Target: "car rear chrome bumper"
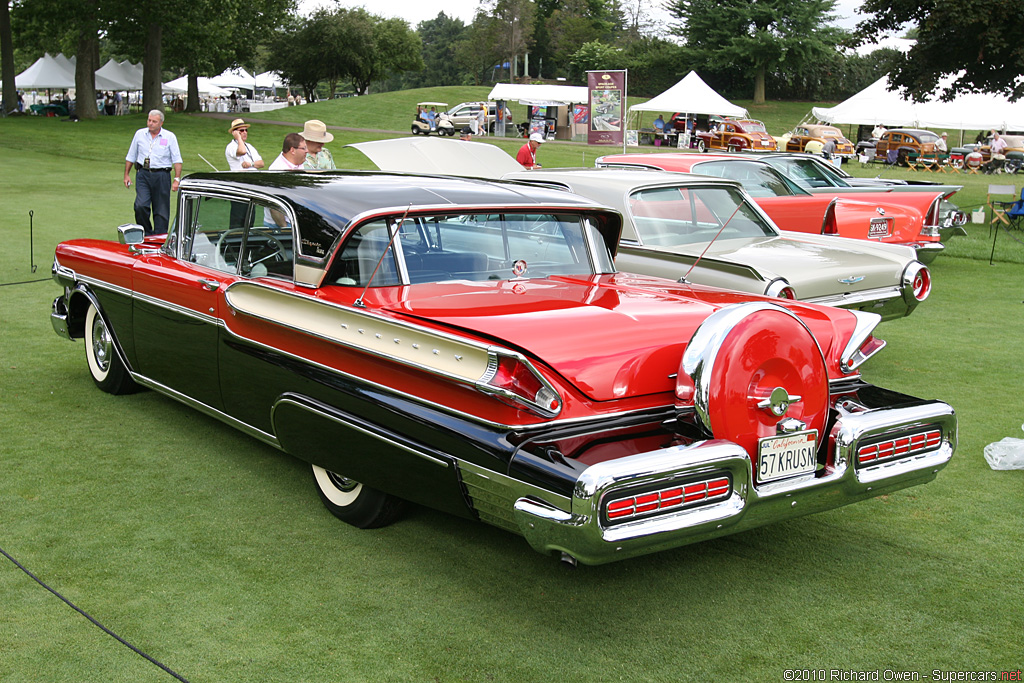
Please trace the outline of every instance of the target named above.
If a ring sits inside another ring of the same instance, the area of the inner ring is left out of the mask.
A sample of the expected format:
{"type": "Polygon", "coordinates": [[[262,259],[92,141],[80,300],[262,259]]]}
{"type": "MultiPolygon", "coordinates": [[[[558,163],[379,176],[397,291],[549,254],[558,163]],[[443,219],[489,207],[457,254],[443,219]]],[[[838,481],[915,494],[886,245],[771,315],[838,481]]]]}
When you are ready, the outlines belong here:
{"type": "Polygon", "coordinates": [[[923,242],[921,243],[914,243],[906,245],[913,247],[916,251],[916,256],[917,260],[926,265],[932,263],[939,254],[945,249],[945,245],[940,242],[923,242]]]}
{"type": "Polygon", "coordinates": [[[905,317],[915,308],[918,302],[910,303],[900,287],[887,287],[855,292],[851,292],[806,299],[807,302],[812,303],[875,313],[880,315],[883,320],[889,320],[905,317]]]}
{"type": "Polygon", "coordinates": [[[565,553],[586,564],[600,564],[680,546],[840,506],[930,481],[950,460],[957,443],[957,423],[952,407],[940,402],[924,402],[906,407],[865,410],[840,416],[828,437],[834,464],[811,474],[759,485],[754,483],[750,458],[740,446],[723,440],[710,440],[686,446],[676,446],[596,464],[583,471],[566,510],[531,495],[514,501],[514,518],[520,531],[533,548],[543,553],[565,553]],[[608,501],[631,492],[649,491],[704,477],[727,477],[732,485],[726,497],[620,523],[610,523],[606,517],[608,501]],[[924,430],[939,431],[942,436],[934,446],[867,467],[857,465],[858,449],[869,443],[901,439],[924,430]]]}

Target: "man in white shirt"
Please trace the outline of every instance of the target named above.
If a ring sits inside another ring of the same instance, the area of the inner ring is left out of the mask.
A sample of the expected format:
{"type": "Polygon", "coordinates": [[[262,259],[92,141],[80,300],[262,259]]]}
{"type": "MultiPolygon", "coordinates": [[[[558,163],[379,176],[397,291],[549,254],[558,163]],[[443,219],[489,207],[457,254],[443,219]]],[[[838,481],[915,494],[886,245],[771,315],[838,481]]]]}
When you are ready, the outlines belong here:
{"type": "Polygon", "coordinates": [[[269,167],[268,170],[303,170],[303,165],[305,161],[308,148],[305,139],[299,133],[289,133],[284,139],[282,151],[269,167]]]}
{"type": "Polygon", "coordinates": [[[146,235],[167,233],[170,210],[170,192],[177,191],[183,163],[175,134],[162,128],[164,121],[163,111],[155,109],[149,112],[146,128],[139,129],[135,134],[125,159],[124,186],[130,189],[131,183],[129,173],[134,165],[136,172],[136,195],[134,206],[136,223],[142,226],[146,235]],[[152,224],[149,218],[152,210],[152,224]],[[173,181],[171,176],[173,168],[173,181]]]}
{"type": "MultiPolygon", "coordinates": [[[[306,140],[299,133],[289,133],[284,139],[282,151],[267,169],[271,171],[302,171],[307,152],[306,140]]],[[[265,224],[269,226],[290,227],[287,216],[275,209],[265,208],[264,213],[265,224]]]]}
{"type": "Polygon", "coordinates": [[[225,155],[230,171],[255,171],[264,167],[265,163],[255,147],[248,143],[248,131],[250,124],[245,123],[243,119],[239,118],[233,121],[229,129],[233,139],[226,147],[225,155]]]}
{"type": "Polygon", "coordinates": [[[948,136],[946,132],[943,132],[938,140],[935,144],[935,148],[936,152],[940,154],[944,154],[948,153],[947,138],[948,136]]]}

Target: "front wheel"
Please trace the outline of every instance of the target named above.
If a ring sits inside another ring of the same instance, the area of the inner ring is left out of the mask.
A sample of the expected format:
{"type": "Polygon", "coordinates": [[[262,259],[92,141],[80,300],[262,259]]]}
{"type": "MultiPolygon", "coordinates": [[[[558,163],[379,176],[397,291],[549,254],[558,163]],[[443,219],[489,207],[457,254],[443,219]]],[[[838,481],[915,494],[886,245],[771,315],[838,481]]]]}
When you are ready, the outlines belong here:
{"type": "Polygon", "coordinates": [[[404,502],[400,499],[368,487],[358,482],[312,464],[312,474],[319,495],[323,503],[331,513],[343,521],[358,528],[377,528],[389,525],[399,517],[404,508],[404,502]]]}
{"type": "Polygon", "coordinates": [[[418,135],[420,132],[419,128],[415,125],[411,126],[411,133],[414,135],[418,135]]]}
{"type": "Polygon", "coordinates": [[[130,393],[138,388],[135,384],[116,350],[109,330],[94,304],[90,303],[86,316],[85,327],[85,347],[88,367],[94,383],[103,391],[115,395],[130,393]]]}
{"type": "Polygon", "coordinates": [[[706,151],[706,146],[704,142],[704,141],[699,139],[696,144],[696,148],[698,152],[703,153],[706,151]]]}

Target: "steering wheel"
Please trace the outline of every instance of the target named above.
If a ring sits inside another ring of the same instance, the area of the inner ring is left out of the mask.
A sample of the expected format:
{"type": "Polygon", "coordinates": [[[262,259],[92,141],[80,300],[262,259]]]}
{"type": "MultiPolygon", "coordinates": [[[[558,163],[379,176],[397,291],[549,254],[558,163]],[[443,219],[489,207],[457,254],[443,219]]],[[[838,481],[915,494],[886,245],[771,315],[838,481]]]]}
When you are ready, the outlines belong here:
{"type": "MultiPolygon", "coordinates": [[[[254,266],[267,260],[276,257],[276,261],[287,261],[287,250],[282,242],[277,237],[270,233],[253,227],[249,233],[249,238],[258,235],[266,240],[269,247],[273,249],[269,254],[249,263],[247,268],[251,272],[254,266]]],[[[230,264],[226,257],[227,241],[230,235],[244,233],[245,228],[232,228],[222,233],[216,245],[216,256],[226,265],[230,264]]],[[[250,249],[248,254],[254,253],[250,249]]]]}

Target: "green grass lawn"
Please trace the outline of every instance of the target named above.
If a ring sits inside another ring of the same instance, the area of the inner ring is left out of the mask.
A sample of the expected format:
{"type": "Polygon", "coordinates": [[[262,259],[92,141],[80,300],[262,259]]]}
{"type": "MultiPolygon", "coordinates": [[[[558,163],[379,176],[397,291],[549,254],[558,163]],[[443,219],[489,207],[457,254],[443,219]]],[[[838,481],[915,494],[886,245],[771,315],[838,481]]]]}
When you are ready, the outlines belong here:
{"type": "MultiPolygon", "coordinates": [[[[1020,582],[1024,472],[991,472],[981,454],[986,443],[1023,435],[1021,348],[1024,330],[1024,250],[1010,240],[1000,241],[990,267],[988,225],[975,225],[932,265],[935,292],[911,317],[879,326],[889,346],[864,369],[868,381],[953,405],[960,419],[959,448],[951,464],[930,484],[829,512],[639,559],[569,572],[504,531],[419,508],[393,527],[365,532],[339,523],[319,503],[306,465],[152,391],[117,398],[96,390],[86,370],[83,345],[59,339],[48,324],[49,304],[60,290],[48,277],[55,244],[76,237],[113,238],[115,225],[131,221],[133,193],[121,185],[124,152],[141,116],[76,123],[34,118],[0,120],[0,532],[0,547],[112,630],[190,681],[581,681],[784,681],[786,669],[934,672],[1019,670],[1024,636],[1024,589],[1020,582]]],[[[166,681],[172,677],[107,636],[0,556],[0,681],[166,681]]],[[[206,168],[198,153],[223,168],[227,121],[175,114],[167,124],[180,138],[188,172],[206,168]]],[[[308,117],[355,127],[354,109],[332,122],[326,107],[365,106],[358,117],[373,117],[373,96],[283,111],[299,124],[308,117]]],[[[551,142],[540,153],[547,166],[590,164],[607,149],[551,142]]],[[[250,138],[268,161],[277,154],[285,127],[254,125],[250,138]]],[[[385,134],[335,130],[334,157],[369,166],[341,146],[385,134]]],[[[968,202],[982,203],[990,177],[956,177],[968,202]]],[[[379,101],[407,116],[408,102],[389,92],[379,101]]],[[[421,99],[469,100],[456,88],[450,95],[425,90],[421,99]]],[[[512,152],[520,141],[500,143],[512,152]]]]}

